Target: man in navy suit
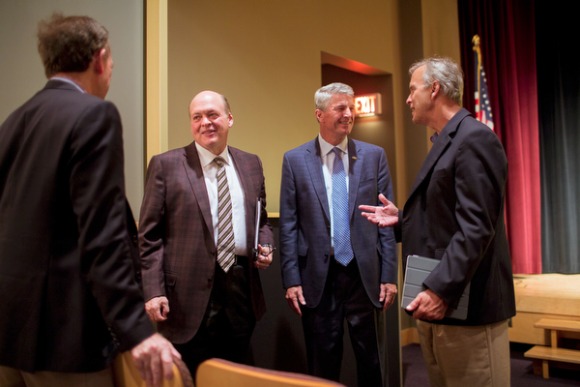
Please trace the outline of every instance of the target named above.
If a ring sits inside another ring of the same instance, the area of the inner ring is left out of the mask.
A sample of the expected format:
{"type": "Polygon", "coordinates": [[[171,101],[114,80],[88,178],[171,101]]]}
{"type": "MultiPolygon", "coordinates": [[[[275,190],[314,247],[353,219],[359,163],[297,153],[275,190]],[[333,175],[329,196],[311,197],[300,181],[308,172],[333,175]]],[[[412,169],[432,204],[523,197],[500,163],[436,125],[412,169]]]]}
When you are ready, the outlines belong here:
{"type": "Polygon", "coordinates": [[[392,198],[392,185],[385,152],[381,147],[347,138],[354,125],[354,92],[350,86],[340,83],[332,83],[321,88],[315,93],[316,117],[319,124],[319,135],[313,140],[287,152],[283,159],[280,208],[280,250],[283,285],[286,290],[285,297],[289,305],[302,319],[307,352],[308,370],[311,374],[333,380],[339,380],[343,350],[343,323],[347,321],[351,341],[357,361],[358,386],[383,386],[376,323],[377,313],[391,305],[396,297],[397,262],[394,236],[391,229],[378,229],[354,212],[356,208],[367,201],[376,202],[380,193],[392,198]],[[341,184],[344,195],[340,201],[334,192],[341,184]],[[334,180],[337,173],[343,175],[341,180],[334,180]],[[334,162],[340,165],[338,173],[334,162]]]}
{"type": "Polygon", "coordinates": [[[463,77],[459,67],[452,59],[435,57],[422,60],[410,66],[410,94],[406,101],[411,109],[413,122],[427,126],[435,130],[432,147],[419,172],[403,210],[399,212],[392,202],[381,196],[384,207],[360,206],[365,217],[382,227],[395,225],[397,238],[402,240],[403,257],[413,254],[435,258],[441,261],[424,282],[425,289],[406,307],[416,320],[422,348],[432,386],[508,386],[510,382],[508,319],[516,314],[511,263],[503,216],[507,163],[503,148],[495,133],[460,106],[463,89],[463,77]],[[465,288],[471,281],[467,318],[462,321],[445,316],[456,307],[465,288]]]}
{"type": "Polygon", "coordinates": [[[48,80],[45,87],[9,116],[0,129],[0,317],[0,386],[24,386],[102,387],[114,385],[110,361],[115,350],[131,350],[135,364],[149,385],[161,385],[163,375],[172,376],[172,356],[181,357],[168,341],[156,332],[145,312],[144,301],[138,281],[139,258],[136,242],[137,230],[125,196],[121,118],[115,106],[104,99],[108,91],[113,65],[107,30],[93,19],[83,16],[55,16],[39,25],[38,46],[48,80]]]}

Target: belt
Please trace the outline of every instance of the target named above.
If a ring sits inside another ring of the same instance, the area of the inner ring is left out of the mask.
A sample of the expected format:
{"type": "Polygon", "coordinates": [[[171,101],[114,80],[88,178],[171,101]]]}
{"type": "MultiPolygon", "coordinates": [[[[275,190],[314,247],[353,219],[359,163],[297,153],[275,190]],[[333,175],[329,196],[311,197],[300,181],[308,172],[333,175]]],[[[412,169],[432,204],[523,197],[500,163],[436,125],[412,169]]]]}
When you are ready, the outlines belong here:
{"type": "Polygon", "coordinates": [[[248,257],[246,256],[235,255],[235,258],[234,265],[240,265],[238,266],[248,267],[249,261],[248,257]]]}
{"type": "Polygon", "coordinates": [[[352,259],[346,267],[344,266],[336,260],[334,255],[330,255],[330,259],[334,266],[341,270],[350,270],[357,267],[356,262],[355,264],[355,259],[352,259]]]}

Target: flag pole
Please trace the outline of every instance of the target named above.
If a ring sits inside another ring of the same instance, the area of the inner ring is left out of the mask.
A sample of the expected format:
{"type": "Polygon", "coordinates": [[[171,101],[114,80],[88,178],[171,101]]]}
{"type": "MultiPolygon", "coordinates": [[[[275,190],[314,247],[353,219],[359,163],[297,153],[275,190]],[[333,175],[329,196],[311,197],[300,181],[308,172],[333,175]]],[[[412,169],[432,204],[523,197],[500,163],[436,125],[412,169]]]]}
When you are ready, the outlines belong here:
{"type": "Polygon", "coordinates": [[[480,38],[477,34],[472,37],[474,56],[474,73],[475,81],[474,102],[475,118],[479,121],[485,124],[493,130],[494,126],[486,79],[482,61],[482,57],[480,45],[480,38]]]}
{"type": "MultiPolygon", "coordinates": [[[[482,58],[481,55],[480,42],[480,38],[478,34],[475,34],[472,39],[473,47],[473,52],[474,50],[477,56],[476,70],[476,74],[479,74],[481,69],[481,62],[482,58]]],[[[480,77],[478,76],[476,77],[477,81],[477,89],[478,93],[481,90],[480,77]]]]}

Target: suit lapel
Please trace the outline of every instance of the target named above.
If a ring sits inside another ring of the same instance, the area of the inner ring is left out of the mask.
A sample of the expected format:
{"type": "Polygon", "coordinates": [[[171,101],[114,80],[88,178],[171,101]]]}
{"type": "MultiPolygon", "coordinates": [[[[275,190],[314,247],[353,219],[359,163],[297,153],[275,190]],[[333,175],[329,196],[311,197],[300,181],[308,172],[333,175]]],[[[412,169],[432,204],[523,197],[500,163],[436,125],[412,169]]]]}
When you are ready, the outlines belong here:
{"type": "Polygon", "coordinates": [[[462,120],[470,114],[466,109],[462,109],[451,119],[443,129],[434,143],[432,148],[428,154],[416,178],[410,193],[409,198],[411,198],[425,180],[429,180],[428,178],[430,175],[437,162],[449,147],[451,145],[453,137],[454,137],[462,120]]]}
{"type": "Polygon", "coordinates": [[[203,171],[201,165],[195,144],[196,143],[192,143],[185,148],[186,157],[184,161],[184,166],[185,172],[190,182],[192,190],[206,226],[213,235],[213,226],[208,193],[206,188],[203,171]]]}
{"type": "Polygon", "coordinates": [[[305,156],[305,162],[313,185],[317,196],[326,216],[327,220],[330,220],[330,215],[328,199],[322,168],[322,162],[320,146],[317,138],[312,141],[306,149],[305,156]]]}
{"type": "Polygon", "coordinates": [[[354,213],[360,179],[360,177],[362,174],[362,168],[364,155],[359,150],[353,140],[349,139],[348,142],[349,168],[348,177],[349,175],[349,219],[351,219],[354,213]]]}
{"type": "Polygon", "coordinates": [[[250,221],[253,217],[248,215],[254,213],[256,210],[256,203],[260,193],[260,186],[256,186],[260,183],[256,181],[251,177],[255,175],[250,172],[252,165],[248,162],[248,158],[241,153],[238,149],[228,146],[230,155],[244,196],[244,207],[246,214],[246,226],[248,230],[251,230],[252,224],[250,221]]]}
{"type": "Polygon", "coordinates": [[[251,174],[247,173],[250,167],[245,159],[242,155],[237,149],[232,147],[228,147],[230,155],[244,194],[246,203],[249,200],[258,199],[256,198],[248,198],[252,192],[260,192],[255,189],[255,182],[251,178],[251,174]]]}
{"type": "Polygon", "coordinates": [[[410,198],[414,193],[427,178],[430,174],[436,163],[447,148],[451,141],[448,135],[444,135],[438,137],[427,156],[415,180],[409,196],[410,198]]]}

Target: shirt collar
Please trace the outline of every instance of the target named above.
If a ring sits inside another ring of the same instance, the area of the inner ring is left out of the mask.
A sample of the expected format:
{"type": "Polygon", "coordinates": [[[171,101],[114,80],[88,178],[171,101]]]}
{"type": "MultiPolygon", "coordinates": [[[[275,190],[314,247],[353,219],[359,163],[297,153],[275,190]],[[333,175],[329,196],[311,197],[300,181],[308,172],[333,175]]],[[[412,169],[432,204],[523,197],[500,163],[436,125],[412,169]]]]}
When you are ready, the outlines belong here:
{"type": "Polygon", "coordinates": [[[196,141],[195,146],[196,146],[202,167],[207,167],[217,157],[222,157],[227,165],[230,165],[229,154],[227,145],[220,155],[216,155],[200,145],[196,141]]]}
{"type": "Polygon", "coordinates": [[[343,151],[344,153],[348,153],[348,137],[345,137],[342,142],[337,145],[336,146],[331,144],[324,140],[320,134],[319,133],[318,137],[322,155],[325,156],[329,153],[336,147],[337,147],[343,151]]]}
{"type": "Polygon", "coordinates": [[[60,81],[65,82],[72,85],[81,92],[84,93],[86,93],[79,85],[72,80],[68,78],[55,76],[56,77],[51,77],[50,80],[56,80],[60,81]]]}

